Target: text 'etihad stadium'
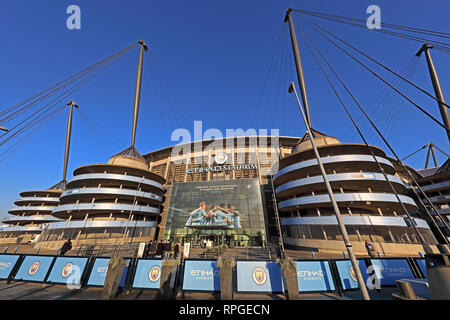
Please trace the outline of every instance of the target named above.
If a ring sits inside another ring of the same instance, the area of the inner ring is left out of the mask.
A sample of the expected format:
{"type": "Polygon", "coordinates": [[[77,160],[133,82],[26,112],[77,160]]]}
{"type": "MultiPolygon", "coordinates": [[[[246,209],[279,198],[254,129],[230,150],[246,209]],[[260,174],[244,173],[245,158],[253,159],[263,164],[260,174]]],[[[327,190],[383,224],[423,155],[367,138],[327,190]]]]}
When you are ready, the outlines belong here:
{"type": "Polygon", "coordinates": [[[186,172],[188,174],[210,172],[208,171],[218,172],[222,171],[241,170],[254,170],[258,168],[258,164],[245,164],[241,165],[220,165],[211,167],[207,167],[195,168],[187,169],[186,172]]]}

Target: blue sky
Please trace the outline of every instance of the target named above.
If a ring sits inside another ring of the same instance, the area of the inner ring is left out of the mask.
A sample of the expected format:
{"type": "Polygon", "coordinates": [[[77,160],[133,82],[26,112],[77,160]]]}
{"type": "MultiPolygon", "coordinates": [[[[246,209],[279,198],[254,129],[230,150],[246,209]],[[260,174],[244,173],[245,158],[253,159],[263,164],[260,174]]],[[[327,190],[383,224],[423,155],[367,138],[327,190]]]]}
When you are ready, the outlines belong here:
{"type": "MultiPolygon", "coordinates": [[[[299,8],[367,19],[366,8],[372,4],[380,5],[382,22],[420,27],[448,32],[450,3],[444,0],[433,1],[433,5],[422,1],[325,1],[212,0],[178,1],[81,1],[37,1],[5,0],[0,3],[0,42],[0,111],[130,44],[143,38],[151,48],[144,58],[144,74],[136,145],[142,154],[174,144],[169,140],[172,129],[181,127],[193,130],[193,120],[203,120],[203,128],[245,128],[279,128],[281,135],[303,135],[305,130],[293,97],[287,95],[288,72],[282,73],[277,84],[261,96],[266,75],[278,75],[268,67],[272,56],[280,53],[279,59],[290,59],[287,66],[292,67],[292,59],[284,16],[287,7],[299,8]],[[158,105],[152,81],[154,68],[162,71],[173,85],[180,104],[158,105]],[[81,9],[81,30],[67,30],[66,25],[66,7],[76,3],[81,9]],[[283,47],[275,47],[281,30],[283,47]]],[[[86,125],[78,110],[74,115],[73,133],[68,176],[79,166],[106,162],[108,158],[129,146],[138,50],[134,49],[72,96],[90,125],[86,125]]],[[[67,112],[61,112],[17,151],[0,163],[0,217],[5,215],[21,191],[47,188],[61,180],[67,112]]],[[[431,141],[449,153],[448,142],[444,131],[406,102],[395,104],[397,112],[389,113],[386,104],[374,117],[389,133],[390,141],[400,156],[405,156],[431,141]]],[[[349,122],[304,44],[300,43],[313,127],[347,142],[361,142],[358,137],[349,131],[349,122]]],[[[418,50],[421,44],[315,19],[323,25],[396,70],[402,69],[418,50]]],[[[311,35],[363,104],[368,106],[388,92],[381,83],[315,35],[311,35]]],[[[432,51],[445,95],[450,102],[450,80],[448,55],[432,51]]],[[[417,63],[414,82],[432,92],[432,87],[423,56],[417,63]]],[[[435,102],[410,89],[411,96],[435,117],[441,118],[435,102]]],[[[422,151],[407,163],[418,168],[424,166],[426,153],[422,151]]],[[[373,134],[368,141],[387,149],[373,134]]],[[[446,158],[438,153],[439,162],[446,158]]]]}

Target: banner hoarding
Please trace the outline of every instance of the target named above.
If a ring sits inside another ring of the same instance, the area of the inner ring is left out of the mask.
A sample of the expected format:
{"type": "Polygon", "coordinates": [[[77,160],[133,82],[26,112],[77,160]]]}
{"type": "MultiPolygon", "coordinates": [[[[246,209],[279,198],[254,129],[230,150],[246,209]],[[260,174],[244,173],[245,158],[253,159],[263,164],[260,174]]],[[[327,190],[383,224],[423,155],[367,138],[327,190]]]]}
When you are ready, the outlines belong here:
{"type": "Polygon", "coordinates": [[[8,279],[18,260],[20,256],[18,255],[6,255],[2,254],[1,256],[0,254],[0,279],[8,279]]]}
{"type": "MultiPolygon", "coordinates": [[[[88,286],[104,286],[105,281],[108,269],[108,263],[111,258],[96,258],[91,272],[88,281],[88,286]]],[[[118,287],[123,287],[125,282],[126,276],[129,269],[130,259],[124,259],[126,264],[121,280],[118,287]]]]}
{"type": "Polygon", "coordinates": [[[82,257],[57,257],[49,276],[47,282],[53,283],[72,284],[76,285],[80,284],[81,277],[87,264],[88,258],[82,257]]]}
{"type": "Polygon", "coordinates": [[[326,291],[331,291],[335,290],[335,288],[332,275],[328,261],[296,261],[296,268],[298,283],[299,292],[326,291]]]}
{"type": "Polygon", "coordinates": [[[29,256],[26,256],[13,280],[34,281],[39,282],[43,282],[53,261],[56,258],[52,256],[46,256],[33,255],[29,256]]]}
{"type": "Polygon", "coordinates": [[[238,261],[236,269],[237,273],[237,291],[248,292],[283,292],[284,290],[282,273],[280,267],[276,262],[270,261],[238,261]]]}
{"type": "Polygon", "coordinates": [[[140,259],[138,262],[134,278],[132,288],[156,289],[160,289],[160,279],[162,266],[161,264],[161,260],[145,259],[140,259]]]}
{"type": "MultiPolygon", "coordinates": [[[[336,264],[343,289],[346,290],[359,288],[359,287],[355,271],[354,270],[352,264],[350,260],[336,260],[336,264]]],[[[357,260],[360,269],[364,280],[366,282],[368,278],[367,269],[364,260],[357,260]]]]}
{"type": "Polygon", "coordinates": [[[395,280],[406,279],[413,279],[415,278],[408,263],[406,259],[371,259],[371,262],[376,275],[379,280],[381,285],[396,285],[395,280]]]}
{"type": "Polygon", "coordinates": [[[183,290],[206,291],[220,291],[220,269],[216,266],[216,261],[206,260],[185,260],[183,283],[183,290]]]}

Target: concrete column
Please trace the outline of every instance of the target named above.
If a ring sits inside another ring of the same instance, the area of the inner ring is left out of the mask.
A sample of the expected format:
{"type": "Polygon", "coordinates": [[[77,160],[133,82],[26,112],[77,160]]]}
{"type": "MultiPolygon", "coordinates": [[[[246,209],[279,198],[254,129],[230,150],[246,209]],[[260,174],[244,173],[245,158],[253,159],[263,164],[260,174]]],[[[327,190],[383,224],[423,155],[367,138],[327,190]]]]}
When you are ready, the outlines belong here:
{"type": "Polygon", "coordinates": [[[362,241],[362,239],[359,231],[357,227],[355,227],[356,233],[359,241],[362,241]]]}
{"type": "MultiPolygon", "coordinates": [[[[234,167],[235,163],[235,156],[236,148],[233,142],[232,153],[232,164],[234,167]]],[[[235,179],[235,170],[232,170],[232,178],[235,179]]]]}
{"type": "Polygon", "coordinates": [[[166,180],[167,181],[169,166],[170,166],[170,162],[167,162],[166,165],[165,175],[164,176],[166,180]]]}
{"type": "MultiPolygon", "coordinates": [[[[208,150],[208,167],[211,167],[211,161],[212,163],[211,154],[211,150],[208,150]]],[[[207,174],[207,180],[210,181],[212,180],[212,171],[208,171],[207,174]]]]}

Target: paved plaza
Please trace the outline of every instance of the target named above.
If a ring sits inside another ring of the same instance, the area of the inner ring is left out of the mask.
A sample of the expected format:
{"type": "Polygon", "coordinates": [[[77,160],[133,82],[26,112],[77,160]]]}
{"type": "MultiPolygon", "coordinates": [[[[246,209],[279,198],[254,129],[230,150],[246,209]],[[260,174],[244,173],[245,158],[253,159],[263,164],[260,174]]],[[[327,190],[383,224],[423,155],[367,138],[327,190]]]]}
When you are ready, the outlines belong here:
{"type": "MultiPolygon", "coordinates": [[[[101,299],[102,288],[93,287],[71,290],[66,285],[54,284],[47,284],[18,281],[13,281],[8,284],[4,281],[0,281],[0,300],[97,300],[101,299]]],[[[363,300],[359,291],[348,291],[342,297],[336,294],[331,293],[300,294],[301,300],[363,300]]],[[[160,299],[160,293],[156,290],[146,290],[132,289],[134,290],[119,292],[115,300],[156,300],[160,299]]],[[[238,293],[234,292],[234,300],[287,300],[286,296],[282,294],[256,293],[238,293]]],[[[216,300],[220,299],[220,293],[198,292],[178,292],[176,300],[216,300]]],[[[372,290],[369,292],[372,300],[393,300],[391,293],[397,292],[398,288],[382,288],[379,292],[372,290]]]]}

